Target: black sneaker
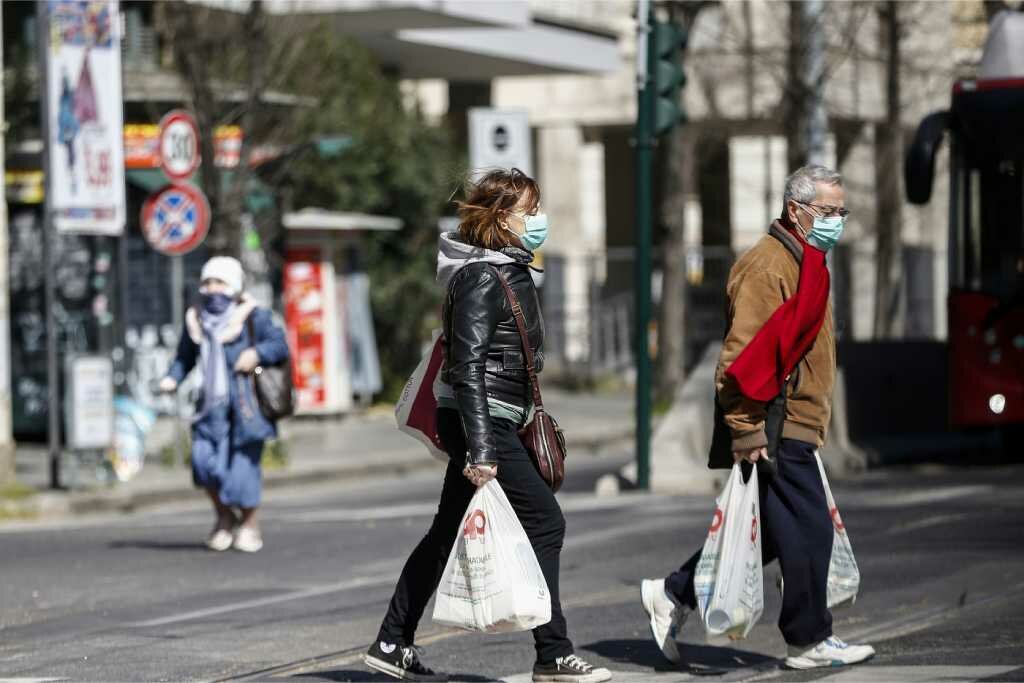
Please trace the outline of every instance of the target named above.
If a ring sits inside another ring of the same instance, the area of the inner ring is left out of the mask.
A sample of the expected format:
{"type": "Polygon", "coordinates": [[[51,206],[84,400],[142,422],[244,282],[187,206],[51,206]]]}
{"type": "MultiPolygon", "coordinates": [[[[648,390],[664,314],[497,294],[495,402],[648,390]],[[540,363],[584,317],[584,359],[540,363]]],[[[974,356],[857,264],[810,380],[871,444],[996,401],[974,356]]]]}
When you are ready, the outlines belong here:
{"type": "Polygon", "coordinates": [[[532,680],[536,683],[599,683],[610,680],[613,676],[607,668],[596,668],[591,665],[573,653],[565,657],[557,658],[552,664],[535,664],[532,680]]]}
{"type": "Polygon", "coordinates": [[[438,674],[423,665],[419,659],[420,649],[414,646],[402,646],[377,640],[364,656],[364,663],[372,669],[392,676],[400,680],[415,681],[448,681],[448,676],[444,674],[438,674]]]}

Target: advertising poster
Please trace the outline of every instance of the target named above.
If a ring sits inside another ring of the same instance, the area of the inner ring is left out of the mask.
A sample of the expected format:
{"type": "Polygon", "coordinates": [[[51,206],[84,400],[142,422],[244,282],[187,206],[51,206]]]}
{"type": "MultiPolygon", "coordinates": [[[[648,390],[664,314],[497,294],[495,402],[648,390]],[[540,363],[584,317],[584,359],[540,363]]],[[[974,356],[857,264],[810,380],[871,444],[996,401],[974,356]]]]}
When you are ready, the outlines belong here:
{"type": "Polygon", "coordinates": [[[104,356],[78,356],[67,359],[67,381],[68,389],[66,401],[68,432],[67,436],[68,446],[73,449],[104,449],[112,445],[114,424],[113,367],[111,358],[104,356]]]}
{"type": "Polygon", "coordinates": [[[120,27],[118,1],[96,1],[46,0],[37,6],[45,13],[45,67],[47,76],[50,189],[54,223],[58,231],[113,235],[121,235],[125,221],[125,188],[123,150],[120,27]]]}
{"type": "Polygon", "coordinates": [[[318,247],[288,249],[284,278],[285,298],[285,311],[290,348],[293,355],[293,375],[299,411],[315,411],[324,407],[327,402],[326,373],[325,324],[326,306],[322,280],[321,264],[322,254],[318,247]]]}
{"type": "MultiPolygon", "coordinates": [[[[129,169],[145,169],[160,168],[162,164],[160,145],[160,126],[155,124],[136,124],[124,125],[124,155],[125,167],[129,169]]],[[[216,166],[222,168],[234,168],[238,166],[242,141],[242,130],[237,126],[218,126],[215,130],[214,137],[216,166]]],[[[252,159],[259,159],[256,155],[252,159]]]]}

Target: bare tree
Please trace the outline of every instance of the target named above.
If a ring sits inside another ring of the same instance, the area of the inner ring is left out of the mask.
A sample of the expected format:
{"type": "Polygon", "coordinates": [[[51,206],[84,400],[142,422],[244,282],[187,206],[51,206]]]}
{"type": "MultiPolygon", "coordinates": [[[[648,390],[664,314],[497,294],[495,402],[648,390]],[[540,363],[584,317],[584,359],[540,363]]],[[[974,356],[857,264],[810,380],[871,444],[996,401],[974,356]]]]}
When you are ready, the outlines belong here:
{"type": "Polygon", "coordinates": [[[876,127],[876,149],[877,159],[876,182],[877,209],[876,224],[876,278],[874,314],[874,338],[890,338],[899,334],[898,326],[902,299],[902,201],[901,179],[903,144],[901,121],[900,44],[902,27],[900,3],[895,0],[885,0],[878,7],[880,29],[879,34],[880,48],[885,57],[885,96],[886,108],[884,121],[876,127]]]}
{"type": "Polygon", "coordinates": [[[686,289],[685,272],[685,235],[686,227],[685,210],[688,196],[693,186],[694,148],[692,131],[677,127],[666,138],[663,145],[666,153],[665,175],[666,192],[661,208],[663,225],[667,228],[661,250],[663,258],[663,274],[660,319],[658,329],[658,370],[656,382],[656,395],[659,400],[669,400],[684,378],[685,310],[686,289]]]}
{"type": "Polygon", "coordinates": [[[208,6],[180,3],[160,3],[158,23],[164,42],[173,46],[174,66],[189,89],[190,103],[200,130],[200,154],[205,161],[202,171],[202,188],[210,202],[212,226],[207,243],[213,253],[239,257],[241,249],[244,203],[252,175],[250,164],[252,145],[251,141],[263,112],[264,96],[267,87],[269,40],[266,15],[261,0],[253,0],[240,22],[229,12],[208,6]],[[214,134],[217,127],[226,124],[239,124],[243,132],[239,162],[225,183],[221,171],[214,162],[216,152],[214,134]],[[241,88],[237,108],[228,108],[226,95],[236,88],[241,88]],[[241,86],[232,86],[225,78],[235,74],[240,76],[241,86]],[[233,58],[242,60],[242,64],[228,64],[223,61],[228,52],[233,58]],[[237,44],[243,49],[226,51],[225,44],[237,44]]]}
{"type": "MultiPolygon", "coordinates": [[[[667,134],[663,142],[666,161],[664,177],[664,197],[661,208],[662,222],[667,229],[662,246],[663,264],[663,275],[660,317],[658,329],[658,370],[655,391],[659,400],[669,400],[683,379],[685,362],[684,353],[685,333],[685,211],[687,196],[693,191],[694,145],[692,132],[683,125],[677,125],[667,134]]],[[[670,16],[688,30],[692,28],[700,11],[713,2],[695,2],[669,5],[670,16]]]]}

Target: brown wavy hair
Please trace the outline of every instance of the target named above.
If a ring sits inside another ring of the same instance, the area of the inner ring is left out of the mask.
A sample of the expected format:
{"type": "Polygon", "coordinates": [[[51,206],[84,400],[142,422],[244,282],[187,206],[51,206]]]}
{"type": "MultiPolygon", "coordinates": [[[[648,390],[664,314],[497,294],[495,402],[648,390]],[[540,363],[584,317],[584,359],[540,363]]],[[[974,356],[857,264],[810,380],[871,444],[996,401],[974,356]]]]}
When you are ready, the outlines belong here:
{"type": "Polygon", "coordinates": [[[466,196],[464,200],[457,202],[457,213],[460,220],[458,229],[461,240],[470,245],[496,250],[515,243],[513,233],[501,227],[501,223],[507,221],[507,217],[524,196],[528,198],[524,210],[529,214],[535,212],[540,204],[540,190],[537,182],[517,168],[492,170],[476,181],[467,183],[466,196]]]}

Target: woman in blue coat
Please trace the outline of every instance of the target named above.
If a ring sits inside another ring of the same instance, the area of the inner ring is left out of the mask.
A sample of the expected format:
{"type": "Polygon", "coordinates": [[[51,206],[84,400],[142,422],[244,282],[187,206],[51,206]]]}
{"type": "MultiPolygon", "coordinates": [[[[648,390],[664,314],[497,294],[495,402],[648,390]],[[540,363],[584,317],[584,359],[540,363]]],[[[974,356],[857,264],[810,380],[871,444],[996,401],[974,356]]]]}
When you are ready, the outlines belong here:
{"type": "Polygon", "coordinates": [[[275,366],[289,359],[285,334],[273,322],[269,311],[259,307],[242,291],[243,275],[241,264],[232,257],[213,257],[202,268],[200,288],[201,305],[188,310],[176,357],[167,375],[161,382],[161,389],[172,392],[198,363],[202,372],[202,386],[192,426],[192,470],[194,483],[208,492],[218,518],[205,544],[212,550],[223,551],[232,547],[243,552],[257,552],[263,545],[257,517],[261,496],[261,476],[260,461],[265,440],[276,437],[276,424],[264,416],[258,405],[252,374],[257,366],[275,366]]]}

